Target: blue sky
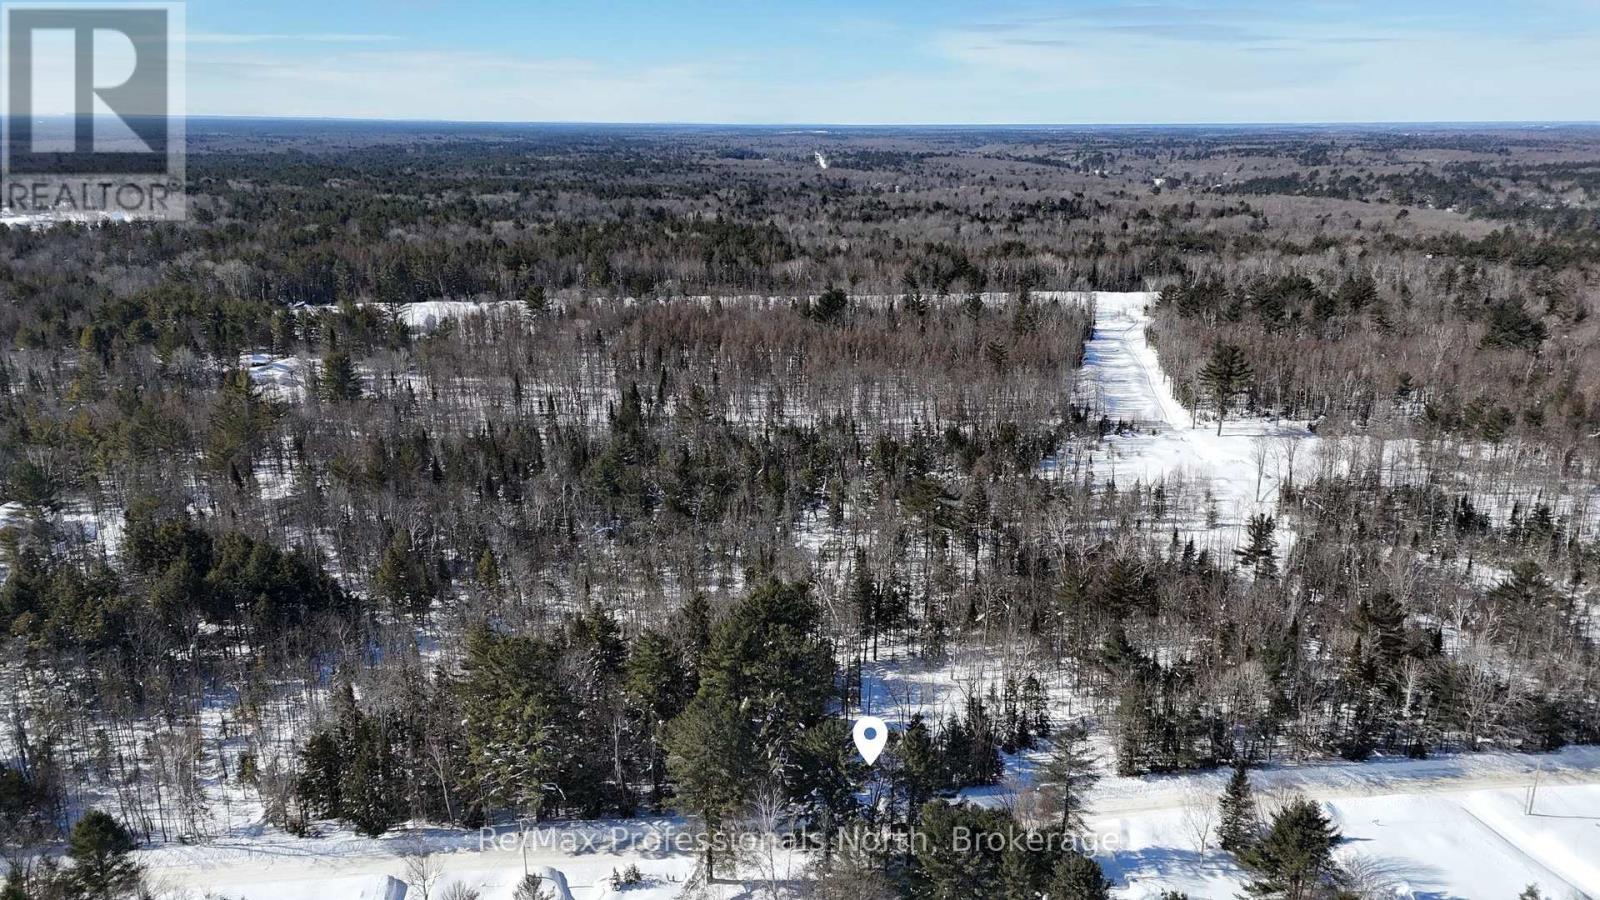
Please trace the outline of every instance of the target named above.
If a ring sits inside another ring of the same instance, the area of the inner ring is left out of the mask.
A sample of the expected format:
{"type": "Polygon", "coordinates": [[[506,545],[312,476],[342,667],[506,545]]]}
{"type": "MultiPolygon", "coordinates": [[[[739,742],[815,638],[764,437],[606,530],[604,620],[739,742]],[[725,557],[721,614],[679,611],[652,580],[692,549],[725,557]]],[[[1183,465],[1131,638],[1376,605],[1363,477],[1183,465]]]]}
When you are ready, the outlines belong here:
{"type": "Polygon", "coordinates": [[[783,3],[686,0],[600,0],[583,4],[471,0],[188,0],[188,105],[190,114],[360,117],[515,121],[791,123],[1093,123],[1600,120],[1600,0],[1425,1],[1313,0],[1194,2],[955,3],[942,0],[783,3]]]}

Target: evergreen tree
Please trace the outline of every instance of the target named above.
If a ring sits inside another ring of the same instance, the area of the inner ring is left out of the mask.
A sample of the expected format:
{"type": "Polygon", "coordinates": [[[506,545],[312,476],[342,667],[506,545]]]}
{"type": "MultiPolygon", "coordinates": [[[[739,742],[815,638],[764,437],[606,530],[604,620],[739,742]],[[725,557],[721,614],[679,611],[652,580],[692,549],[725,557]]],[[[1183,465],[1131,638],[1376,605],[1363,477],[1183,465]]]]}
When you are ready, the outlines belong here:
{"type": "MultiPolygon", "coordinates": [[[[755,589],[719,623],[701,662],[700,682],[695,697],[668,729],[668,767],[678,785],[680,805],[700,815],[709,831],[716,831],[747,802],[751,792],[764,777],[775,777],[790,792],[798,785],[787,767],[796,754],[796,743],[805,730],[820,723],[835,691],[833,651],[820,635],[820,613],[805,585],[770,581],[755,589]]],[[[706,872],[714,872],[714,842],[706,841],[706,872]]]]}
{"type": "Polygon", "coordinates": [[[492,592],[499,588],[501,580],[501,575],[497,559],[492,549],[486,546],[480,554],[474,567],[474,580],[484,589],[492,592]]]}
{"type": "Polygon", "coordinates": [[[1026,726],[1034,737],[1045,738],[1051,737],[1052,729],[1049,713],[1049,701],[1042,684],[1037,676],[1031,674],[1024,680],[1021,701],[1026,721],[1026,726]]]}
{"type": "Polygon", "coordinates": [[[1031,832],[1020,836],[1017,841],[1009,843],[1002,854],[999,869],[1000,888],[998,896],[1007,900],[1030,900],[1050,896],[1052,869],[1051,865],[1052,855],[1034,848],[1033,843],[1046,836],[1031,832]]]}
{"type": "Polygon", "coordinates": [[[717,627],[712,643],[703,661],[700,692],[731,698],[743,708],[769,761],[782,760],[803,728],[819,722],[835,693],[833,652],[821,635],[821,612],[804,584],[770,581],[754,589],[717,627]]]}
{"type": "Polygon", "coordinates": [[[406,787],[388,719],[358,714],[346,728],[351,732],[351,753],[341,779],[340,806],[341,817],[349,821],[359,833],[373,837],[380,835],[406,819],[406,787]]]}
{"type": "Polygon", "coordinates": [[[1162,768],[1158,760],[1158,747],[1163,729],[1157,713],[1158,697],[1154,682],[1141,671],[1127,677],[1118,695],[1117,716],[1117,775],[1128,776],[1146,774],[1162,768]]]}
{"type": "Polygon", "coordinates": [[[921,714],[917,712],[899,735],[893,751],[901,763],[895,773],[895,786],[906,804],[907,820],[912,826],[923,805],[948,782],[944,759],[938,751],[931,733],[921,714]]]}
{"type": "Polygon", "coordinates": [[[525,289],[523,299],[525,309],[530,316],[537,316],[547,311],[550,306],[544,286],[537,284],[532,284],[525,289]]]}
{"type": "Polygon", "coordinates": [[[360,377],[349,354],[342,350],[334,350],[325,356],[322,362],[318,384],[322,397],[331,402],[346,402],[360,399],[362,392],[360,377]]]}
{"type": "Polygon", "coordinates": [[[377,594],[395,609],[407,611],[419,616],[426,614],[437,593],[437,585],[425,556],[413,541],[412,533],[408,529],[398,528],[394,533],[373,575],[374,588],[377,594]]]}
{"type": "Polygon", "coordinates": [[[1255,804],[1246,763],[1242,760],[1236,762],[1219,803],[1218,837],[1220,846],[1226,851],[1239,856],[1253,846],[1257,837],[1258,822],[1255,804]]]}
{"type": "Polygon", "coordinates": [[[1075,725],[1057,732],[1051,753],[1040,774],[1040,780],[1044,795],[1059,826],[1067,834],[1078,834],[1086,830],[1087,795],[1099,778],[1095,757],[1089,750],[1087,732],[1082,726],[1075,725]]]}
{"type": "Polygon", "coordinates": [[[1489,593],[1490,599],[1503,604],[1505,609],[1526,613],[1542,610],[1558,596],[1550,581],[1543,573],[1537,563],[1530,560],[1521,560],[1512,565],[1510,576],[1494,587],[1489,593]]]}
{"type": "Polygon", "coordinates": [[[342,814],[340,794],[343,777],[343,758],[335,735],[327,730],[310,736],[301,752],[301,771],[297,784],[297,795],[307,817],[313,819],[340,818],[342,814]]]}
{"type": "Polygon", "coordinates": [[[1060,857],[1050,881],[1049,900],[1109,900],[1111,884],[1104,876],[1099,864],[1091,858],[1074,852],[1068,852],[1060,857]]]}
{"type": "Polygon", "coordinates": [[[682,713],[672,721],[667,732],[668,766],[676,785],[678,806],[700,816],[707,833],[703,844],[705,874],[710,878],[716,873],[716,841],[731,818],[744,808],[762,773],[755,766],[757,750],[755,731],[736,699],[721,691],[707,691],[703,687],[682,713]]]}
{"type": "Polygon", "coordinates": [[[1521,300],[1510,299],[1497,302],[1490,306],[1481,346],[1485,348],[1537,351],[1548,335],[1547,328],[1538,315],[1529,311],[1521,300]]]}
{"type": "Polygon", "coordinates": [[[1343,728],[1336,736],[1335,745],[1341,756],[1352,761],[1366,760],[1375,749],[1378,727],[1375,697],[1378,677],[1372,658],[1365,652],[1363,638],[1358,634],[1338,683],[1345,697],[1342,707],[1344,714],[1343,728]]]}
{"type": "Polygon", "coordinates": [[[1152,586],[1144,565],[1135,558],[1117,557],[1103,568],[1098,570],[1088,589],[1088,600],[1095,611],[1119,621],[1141,608],[1148,608],[1153,598],[1152,586]]]}
{"type": "Polygon", "coordinates": [[[849,305],[849,298],[842,289],[830,286],[817,297],[816,301],[808,306],[808,316],[818,322],[826,324],[836,322],[847,312],[849,305]]]}
{"type": "Polygon", "coordinates": [[[1406,654],[1405,614],[1394,594],[1388,591],[1379,591],[1369,600],[1358,603],[1355,627],[1358,633],[1363,636],[1367,650],[1382,682],[1390,689],[1397,687],[1399,668],[1406,654]]]}
{"type": "Polygon", "coordinates": [[[852,742],[850,725],[844,719],[828,718],[806,731],[797,744],[793,793],[810,824],[824,842],[824,860],[831,858],[834,837],[859,811],[857,792],[866,774],[866,768],[852,742]]]}
{"type": "Polygon", "coordinates": [[[651,804],[659,805],[662,798],[666,756],[666,729],[669,722],[682,712],[689,696],[687,676],[678,650],[667,637],[656,631],[646,630],[634,642],[628,659],[624,684],[630,705],[643,724],[644,735],[648,743],[646,767],[649,775],[651,804]]]}
{"type": "Polygon", "coordinates": [[[1214,348],[1210,359],[1200,372],[1200,380],[1218,416],[1218,435],[1222,433],[1223,421],[1235,398],[1248,390],[1254,371],[1242,348],[1232,344],[1218,343],[1214,348]]]}
{"type": "Polygon", "coordinates": [[[922,808],[913,846],[915,850],[911,896],[928,900],[1001,900],[1003,884],[1001,870],[1005,847],[1012,842],[1017,825],[1006,811],[932,801],[922,808]]]}
{"type": "Polygon", "coordinates": [[[134,838],[123,824],[108,814],[98,810],[90,810],[74,825],[69,836],[67,849],[74,863],[68,875],[73,897],[83,900],[119,900],[134,893],[142,879],[142,869],[128,856],[137,847],[134,838]]]}
{"type": "Polygon", "coordinates": [[[862,548],[856,548],[854,556],[849,598],[856,611],[860,634],[864,643],[864,653],[870,653],[872,659],[877,659],[877,639],[880,620],[880,609],[881,591],[867,564],[865,552],[862,548]]]}
{"type": "Polygon", "coordinates": [[[1341,283],[1336,293],[1337,298],[1341,305],[1354,313],[1359,313],[1378,300],[1377,285],[1370,276],[1349,274],[1341,283]]]}
{"type": "Polygon", "coordinates": [[[1269,579],[1277,576],[1275,522],[1272,517],[1262,514],[1252,515],[1247,524],[1247,545],[1234,551],[1242,567],[1250,571],[1259,579],[1269,579]]]}
{"type": "Polygon", "coordinates": [[[704,656],[711,646],[713,627],[713,618],[708,599],[703,593],[695,592],[689,597],[676,624],[675,641],[682,653],[691,695],[698,684],[704,656]]]}
{"type": "Polygon", "coordinates": [[[1287,900],[1300,900],[1313,896],[1318,885],[1335,871],[1332,851],[1340,839],[1340,835],[1318,805],[1304,798],[1295,798],[1274,815],[1271,824],[1259,842],[1243,855],[1242,860],[1258,873],[1258,878],[1246,887],[1253,896],[1283,897],[1287,900]]]}
{"type": "Polygon", "coordinates": [[[583,817],[594,818],[608,807],[630,815],[633,809],[631,760],[623,748],[634,746],[636,720],[629,717],[623,703],[622,683],[626,661],[626,649],[617,623],[607,610],[592,604],[569,621],[567,646],[564,650],[562,672],[567,678],[563,701],[576,715],[567,725],[567,740],[560,745],[560,782],[567,803],[577,808],[583,817]]]}
{"type": "Polygon", "coordinates": [[[247,370],[237,369],[226,374],[212,410],[205,446],[206,463],[214,469],[228,474],[237,485],[241,485],[254,473],[254,457],[265,442],[278,413],[277,407],[262,396],[247,370]]]}
{"type": "Polygon", "coordinates": [[[469,631],[466,642],[465,676],[456,684],[464,714],[468,757],[474,780],[485,799],[522,813],[539,815],[545,802],[545,785],[555,781],[559,772],[559,745],[568,740],[569,708],[560,690],[559,651],[552,643],[529,636],[502,636],[480,626],[469,631]]]}

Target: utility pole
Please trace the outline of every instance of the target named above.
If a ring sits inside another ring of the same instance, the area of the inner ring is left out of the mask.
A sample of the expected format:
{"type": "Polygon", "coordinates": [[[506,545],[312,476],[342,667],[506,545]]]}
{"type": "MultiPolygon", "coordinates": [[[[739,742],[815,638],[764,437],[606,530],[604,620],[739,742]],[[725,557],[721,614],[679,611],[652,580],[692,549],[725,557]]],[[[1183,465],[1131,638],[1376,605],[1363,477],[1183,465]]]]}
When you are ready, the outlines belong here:
{"type": "Polygon", "coordinates": [[[1525,810],[1524,815],[1532,815],[1536,799],[1537,792],[1541,778],[1543,769],[1543,759],[1538,764],[1535,771],[1534,778],[1528,789],[1526,796],[1525,810]]]}

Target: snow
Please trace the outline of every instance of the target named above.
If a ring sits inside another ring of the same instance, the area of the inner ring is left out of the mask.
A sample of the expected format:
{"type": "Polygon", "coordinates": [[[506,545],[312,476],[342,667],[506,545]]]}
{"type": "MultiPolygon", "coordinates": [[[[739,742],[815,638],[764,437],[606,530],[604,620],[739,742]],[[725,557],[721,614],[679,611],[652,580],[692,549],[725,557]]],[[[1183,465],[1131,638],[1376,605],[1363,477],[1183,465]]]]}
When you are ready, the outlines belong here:
{"type": "MultiPolygon", "coordinates": [[[[1193,417],[1179,400],[1148,338],[1149,308],[1158,295],[1146,292],[1126,293],[1095,292],[1095,329],[1085,348],[1085,367],[1080,382],[1080,402],[1089,402],[1113,422],[1126,421],[1137,427],[1129,433],[1109,435],[1089,457],[1098,481],[1110,480],[1121,487],[1185,480],[1217,500],[1218,528],[1235,534],[1252,515],[1275,512],[1280,484],[1311,472],[1319,440],[1302,424],[1257,417],[1227,418],[1220,429],[1193,417]]],[[[1192,520],[1180,529],[1193,535],[1203,531],[1192,520]]]]}
{"type": "MultiPolygon", "coordinates": [[[[171,846],[139,853],[154,883],[172,891],[203,891],[226,900],[318,900],[325,897],[391,899],[392,881],[406,882],[409,855],[425,849],[440,875],[429,894],[437,898],[454,882],[479,890],[482,900],[510,900],[525,872],[538,876],[553,900],[596,900],[618,896],[642,900],[677,898],[696,867],[697,857],[678,850],[674,837],[686,827],[681,820],[640,820],[550,824],[528,831],[523,841],[515,828],[486,833],[426,827],[373,839],[345,833],[301,839],[275,832],[199,847],[171,846]],[[637,865],[643,877],[642,883],[618,891],[611,887],[612,874],[637,865]]],[[[415,887],[403,897],[421,897],[415,887]]]]}
{"type": "Polygon", "coordinates": [[[294,356],[279,356],[264,352],[254,352],[241,355],[240,365],[247,368],[252,382],[262,388],[264,394],[275,399],[299,399],[304,389],[308,365],[306,361],[294,356]]]}
{"type": "Polygon", "coordinates": [[[22,504],[16,501],[8,501],[0,505],[0,529],[8,528],[25,524],[28,517],[27,508],[22,504]]]}
{"type": "Polygon", "coordinates": [[[408,326],[419,331],[431,331],[446,321],[463,319],[470,316],[521,310],[523,305],[514,301],[502,301],[483,303],[467,301],[434,300],[406,304],[400,307],[400,318],[408,326]]]}
{"type": "MultiPolygon", "coordinates": [[[[1294,792],[1320,801],[1344,837],[1336,853],[1342,863],[1396,896],[1438,898],[1514,897],[1528,884],[1537,884],[1547,897],[1600,896],[1600,750],[1587,746],[1541,757],[1516,754],[1485,754],[1431,759],[1273,767],[1251,773],[1257,796],[1265,809],[1294,792]],[[1524,815],[1528,786],[1539,781],[1532,815],[1524,815]]],[[[1222,772],[1188,776],[1104,779],[1090,799],[1098,813],[1089,824],[1102,839],[1114,834],[1114,850],[1100,855],[1103,867],[1128,898],[1154,897],[1164,890],[1182,890],[1194,897],[1230,897],[1239,895],[1249,876],[1215,846],[1214,832],[1203,850],[1193,825],[1213,806],[1227,776],[1222,772]]]]}
{"type": "MultiPolygon", "coordinates": [[[[1428,898],[1513,897],[1530,883],[1552,898],[1600,896],[1600,748],[1578,747],[1542,756],[1508,753],[1267,767],[1251,773],[1256,795],[1266,811],[1293,792],[1321,802],[1345,838],[1337,850],[1339,860],[1388,892],[1371,895],[1428,898]],[[1531,816],[1524,814],[1530,784],[1539,783],[1531,816]]],[[[483,900],[509,900],[525,868],[566,887],[570,900],[622,897],[658,900],[679,896],[696,860],[674,837],[690,826],[679,818],[547,824],[521,844],[514,829],[491,834],[426,827],[371,840],[342,832],[300,840],[271,830],[201,846],[172,845],[139,853],[157,883],[176,889],[204,890],[231,900],[298,900],[325,897],[381,897],[388,878],[405,879],[406,854],[425,846],[443,873],[432,896],[457,880],[482,890],[483,900]],[[617,892],[609,885],[612,872],[637,864],[646,883],[617,892]]],[[[1212,772],[1186,776],[1104,777],[1090,797],[1100,862],[1122,898],[1154,898],[1165,890],[1183,890],[1195,899],[1237,897],[1249,876],[1215,846],[1215,802],[1228,773],[1212,772]],[[1194,827],[1210,813],[1210,832],[1203,843],[1194,827]]],[[[717,884],[713,897],[744,896],[749,884],[717,884]]],[[[996,790],[973,800],[991,804],[1022,804],[996,790]]]]}

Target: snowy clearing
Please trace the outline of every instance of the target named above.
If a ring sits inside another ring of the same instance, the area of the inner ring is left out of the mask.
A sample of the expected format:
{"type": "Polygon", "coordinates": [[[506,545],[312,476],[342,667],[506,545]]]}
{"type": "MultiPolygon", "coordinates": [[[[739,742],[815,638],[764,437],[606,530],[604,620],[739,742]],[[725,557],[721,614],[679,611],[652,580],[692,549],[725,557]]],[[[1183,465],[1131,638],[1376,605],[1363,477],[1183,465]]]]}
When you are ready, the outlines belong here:
{"type": "Polygon", "coordinates": [[[1304,424],[1247,416],[1223,422],[1220,435],[1214,424],[1194,419],[1178,399],[1145,332],[1151,320],[1146,307],[1157,299],[1156,293],[1113,293],[1095,292],[1095,331],[1086,346],[1079,398],[1112,420],[1133,423],[1135,432],[1109,435],[1090,456],[1097,483],[1112,482],[1123,488],[1181,479],[1216,498],[1217,534],[1207,534],[1196,522],[1181,529],[1201,543],[1237,532],[1250,515],[1274,513],[1280,484],[1311,472],[1318,441],[1304,424]]]}

